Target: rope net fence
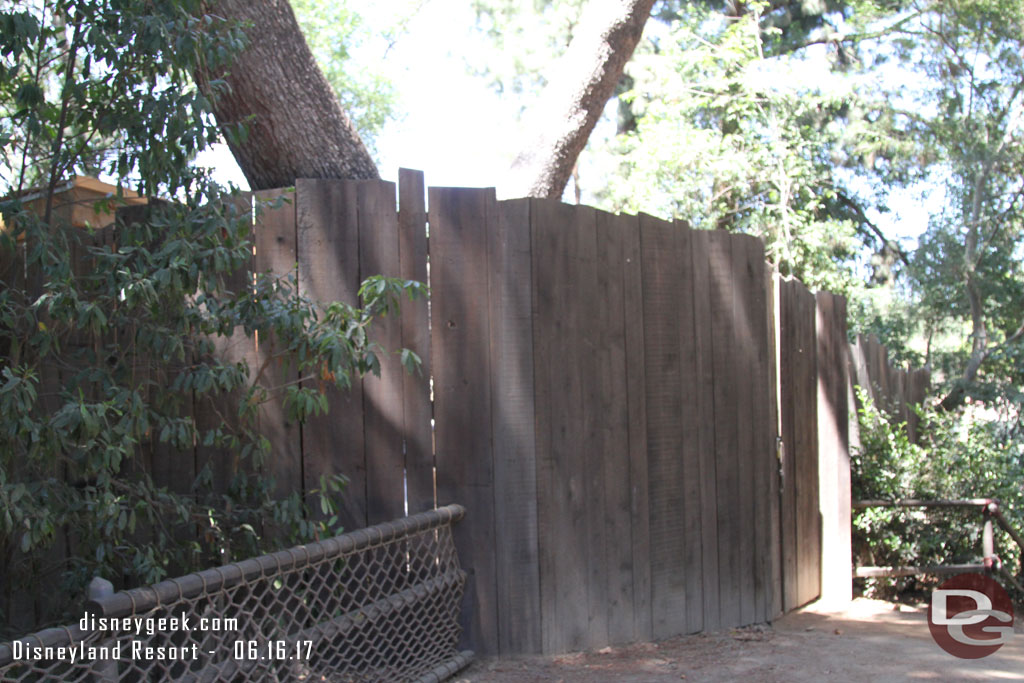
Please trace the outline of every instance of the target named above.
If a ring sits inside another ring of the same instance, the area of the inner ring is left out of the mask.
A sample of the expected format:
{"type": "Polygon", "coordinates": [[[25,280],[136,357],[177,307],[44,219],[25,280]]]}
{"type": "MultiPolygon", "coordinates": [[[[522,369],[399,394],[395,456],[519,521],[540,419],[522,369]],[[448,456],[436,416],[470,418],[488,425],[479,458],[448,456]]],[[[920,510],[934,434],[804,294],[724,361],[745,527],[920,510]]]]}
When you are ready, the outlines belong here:
{"type": "Polygon", "coordinates": [[[79,624],[41,631],[0,646],[0,680],[7,681],[380,681],[441,681],[470,663],[472,652],[458,652],[460,607],[466,576],[458,563],[450,527],[466,514],[460,505],[450,505],[336,537],[91,600],[79,624]]]}

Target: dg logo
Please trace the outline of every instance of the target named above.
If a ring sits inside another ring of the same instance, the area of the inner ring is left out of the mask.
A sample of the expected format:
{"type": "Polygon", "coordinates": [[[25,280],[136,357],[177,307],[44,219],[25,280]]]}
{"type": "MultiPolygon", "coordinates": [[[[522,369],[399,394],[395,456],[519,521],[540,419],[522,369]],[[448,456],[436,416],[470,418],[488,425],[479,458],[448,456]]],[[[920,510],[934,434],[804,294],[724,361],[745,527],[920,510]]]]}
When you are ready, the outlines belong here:
{"type": "Polygon", "coordinates": [[[968,573],[955,576],[941,584],[939,588],[933,591],[928,613],[929,628],[934,639],[943,650],[957,657],[968,659],[977,659],[993,654],[1013,636],[1013,611],[1011,599],[1005,590],[990,577],[975,573],[968,573]]]}

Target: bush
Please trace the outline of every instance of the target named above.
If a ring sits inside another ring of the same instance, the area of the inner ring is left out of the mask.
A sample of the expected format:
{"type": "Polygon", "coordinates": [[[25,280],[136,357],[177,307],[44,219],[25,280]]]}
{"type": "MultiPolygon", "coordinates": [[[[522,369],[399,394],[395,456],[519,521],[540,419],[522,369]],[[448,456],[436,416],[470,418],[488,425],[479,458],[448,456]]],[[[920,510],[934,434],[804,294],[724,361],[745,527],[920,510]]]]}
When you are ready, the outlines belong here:
{"type": "MultiPolygon", "coordinates": [[[[211,14],[200,0],[81,0],[77,2],[6,2],[0,10],[0,136],[6,151],[0,158],[0,213],[0,469],[0,633],[25,630],[72,617],[88,579],[99,574],[122,586],[153,583],[173,571],[188,571],[336,530],[331,512],[344,472],[323,478],[317,490],[325,519],[307,513],[300,493],[275,501],[272,481],[256,474],[269,446],[255,429],[254,418],[261,403],[282,398],[293,420],[328,410],[322,387],[329,382],[343,388],[358,375],[379,370],[380,350],[367,331],[373,318],[392,312],[400,296],[425,292],[419,283],[371,277],[361,288],[362,307],[310,301],[298,295],[293,279],[260,274],[252,281],[232,276],[251,258],[248,209],[238,211],[233,196],[190,163],[196,154],[223,135],[244,143],[245,127],[220,128],[190,76],[201,63],[214,74],[226,67],[246,42],[240,30],[211,14]],[[143,195],[170,199],[119,230],[115,249],[94,247],[84,232],[61,222],[55,189],[75,174],[101,175],[136,186],[143,195]],[[198,443],[238,462],[228,490],[214,495],[208,468],[183,492],[156,486],[140,458],[155,445],[165,451],[190,450],[198,443]],[[256,368],[214,355],[215,341],[235,334],[258,335],[266,362],[256,368]],[[211,426],[199,428],[185,402],[234,402],[211,426]],[[273,384],[266,367],[291,361],[306,383],[273,384]]],[[[416,355],[402,352],[406,367],[416,367],[416,355]]],[[[213,80],[207,90],[219,93],[223,85],[213,80]]]]}
{"type": "MultiPolygon", "coordinates": [[[[852,484],[854,500],[998,498],[1004,517],[1018,530],[1024,528],[1024,493],[1019,482],[1024,481],[1024,445],[1002,421],[991,416],[977,403],[958,411],[945,411],[927,406],[914,408],[921,417],[922,435],[918,444],[908,442],[905,426],[872,404],[868,394],[859,390],[860,449],[852,454],[852,484]]],[[[983,517],[979,508],[934,509],[872,508],[855,512],[853,523],[854,562],[858,566],[921,566],[981,562],[983,517]]],[[[932,576],[864,581],[868,594],[886,596],[929,588],[936,582],[932,576]]],[[[1006,533],[996,527],[996,552],[1008,570],[1016,574],[1020,569],[1020,549],[1006,533]]]]}
{"type": "MultiPolygon", "coordinates": [[[[171,571],[186,571],[249,555],[287,541],[304,541],[335,530],[333,497],[345,482],[341,472],[323,480],[318,491],[328,518],[313,522],[297,491],[285,500],[273,499],[274,480],[257,475],[270,448],[255,426],[258,407],[268,400],[282,400],[292,420],[327,411],[323,388],[325,379],[344,389],[353,377],[379,370],[379,349],[366,332],[373,317],[393,310],[400,294],[422,294],[422,284],[375,277],[364,282],[362,309],[339,303],[322,305],[297,296],[293,279],[260,274],[252,287],[230,292],[225,285],[251,254],[247,215],[239,216],[230,198],[208,191],[184,205],[165,205],[119,231],[117,251],[80,245],[82,230],[47,225],[25,212],[8,210],[9,221],[29,246],[28,271],[40,273],[42,289],[37,297],[6,286],[0,296],[0,344],[9,351],[0,366],[0,553],[7,590],[43,591],[57,574],[62,595],[80,596],[90,577],[100,574],[120,584],[149,584],[171,571]],[[236,461],[234,477],[225,495],[213,495],[209,462],[188,491],[174,492],[155,486],[149,472],[135,461],[155,444],[190,453],[194,444],[203,444],[236,461]],[[217,357],[213,343],[235,332],[259,336],[266,362],[260,369],[217,357]],[[192,398],[234,402],[219,424],[201,431],[187,405],[192,398]],[[262,371],[281,362],[292,362],[306,383],[275,386],[262,371]],[[90,253],[93,266],[77,275],[72,267],[74,251],[90,253]],[[271,519],[278,534],[260,533],[271,519]]],[[[405,353],[410,368],[418,360],[405,353]]]]}

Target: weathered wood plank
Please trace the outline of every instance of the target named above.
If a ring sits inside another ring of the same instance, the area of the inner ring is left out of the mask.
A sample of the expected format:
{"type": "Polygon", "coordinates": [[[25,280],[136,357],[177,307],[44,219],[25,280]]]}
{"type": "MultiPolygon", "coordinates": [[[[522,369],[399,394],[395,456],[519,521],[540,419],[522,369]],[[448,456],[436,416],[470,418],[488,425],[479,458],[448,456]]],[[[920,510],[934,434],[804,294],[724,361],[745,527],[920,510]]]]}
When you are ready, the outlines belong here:
{"type": "Polygon", "coordinates": [[[687,295],[685,274],[680,267],[680,232],[670,223],[642,214],[640,218],[644,294],[643,298],[648,449],[650,505],[651,571],[653,634],[656,639],[686,632],[686,577],[681,569],[685,564],[685,516],[681,506],[685,498],[683,458],[683,397],[684,377],[681,341],[680,300],[687,295]]]}
{"type": "MultiPolygon", "coordinates": [[[[401,321],[396,317],[381,317],[371,325],[370,334],[388,353],[380,359],[380,377],[368,376],[363,379],[363,401],[366,463],[367,521],[372,525],[405,515],[405,457],[403,452],[404,428],[403,400],[405,371],[395,353],[401,346],[401,321]]],[[[357,203],[359,238],[360,276],[363,280],[372,275],[399,277],[401,272],[395,184],[383,181],[366,181],[358,184],[357,203]]]]}
{"type": "Polygon", "coordinates": [[[545,353],[547,362],[537,365],[536,384],[544,383],[543,404],[538,400],[537,411],[548,413],[547,436],[538,435],[538,517],[540,531],[543,650],[547,652],[561,652],[581,648],[586,641],[589,625],[587,556],[590,543],[586,517],[585,457],[580,446],[584,436],[582,408],[583,386],[579,361],[580,348],[581,310],[573,301],[582,274],[578,256],[585,215],[573,207],[555,202],[536,200],[532,206],[531,221],[534,255],[534,354],[545,353]]]}
{"type": "Polygon", "coordinates": [[[780,376],[781,306],[780,295],[781,283],[778,274],[766,268],[764,279],[767,300],[765,304],[767,318],[769,403],[768,408],[772,455],[767,476],[769,515],[769,553],[766,574],[769,578],[770,591],[767,597],[766,614],[769,620],[775,619],[784,610],[783,593],[783,547],[781,497],[781,464],[782,448],[780,376]]]}
{"type": "Polygon", "coordinates": [[[739,546],[738,568],[740,608],[739,624],[748,624],[757,621],[756,568],[756,556],[758,548],[756,529],[755,489],[755,472],[757,468],[757,439],[754,415],[754,398],[757,393],[758,366],[757,349],[755,345],[757,324],[753,323],[754,289],[760,289],[761,283],[755,271],[757,264],[752,259],[754,237],[734,234],[731,238],[731,253],[734,308],[732,322],[733,341],[735,353],[733,364],[737,372],[734,376],[737,382],[736,406],[737,466],[737,496],[734,500],[738,513],[738,534],[736,541],[739,546]]]}
{"type": "Polygon", "coordinates": [[[794,384],[794,421],[796,518],[797,562],[797,604],[802,605],[816,598],[820,593],[820,539],[821,529],[819,505],[817,439],[817,382],[814,297],[801,283],[793,282],[793,290],[795,343],[794,384]]]}
{"type": "MultiPolygon", "coordinates": [[[[912,371],[908,381],[907,400],[910,406],[920,406],[926,398],[930,379],[930,371],[924,367],[912,371]]],[[[908,416],[907,427],[908,437],[912,443],[918,443],[920,430],[920,419],[916,411],[910,410],[908,416]]]]}
{"type": "Polygon", "coordinates": [[[628,406],[628,439],[631,495],[634,639],[641,641],[650,640],[653,636],[651,593],[651,550],[649,500],[649,488],[646,386],[644,370],[646,363],[644,348],[643,275],[640,219],[633,216],[623,219],[624,235],[624,305],[626,356],[626,387],[628,406]]]}
{"type": "Polygon", "coordinates": [[[676,266],[680,272],[681,289],[677,296],[677,313],[679,321],[679,350],[681,362],[681,413],[678,419],[682,429],[679,471],[682,499],[676,502],[682,525],[682,558],[676,572],[681,571],[682,589],[685,594],[684,632],[693,633],[702,631],[704,611],[702,601],[703,571],[701,479],[701,443],[699,415],[701,398],[695,389],[701,380],[701,367],[698,357],[698,342],[699,330],[694,299],[695,275],[692,257],[694,232],[682,221],[677,221],[673,227],[676,233],[676,266]]]}
{"type": "Polygon", "coordinates": [[[494,456],[495,502],[497,588],[499,651],[504,654],[539,653],[541,648],[540,566],[537,529],[537,482],[535,445],[531,246],[530,233],[530,200],[522,199],[497,203],[497,216],[488,239],[491,380],[493,395],[500,398],[491,411],[494,456]]]}
{"type": "Polygon", "coordinates": [[[568,291],[568,303],[575,315],[571,337],[576,352],[566,356],[574,361],[580,387],[580,405],[575,408],[579,425],[579,439],[575,447],[581,456],[575,464],[582,479],[583,494],[572,512],[580,517],[581,527],[586,536],[585,572],[586,576],[588,619],[582,641],[573,645],[573,649],[594,649],[608,644],[608,587],[609,577],[606,512],[608,505],[606,496],[605,469],[607,464],[600,431],[606,415],[598,406],[602,398],[597,354],[607,345],[608,330],[599,325],[600,305],[595,294],[598,290],[597,253],[597,212],[590,207],[575,206],[573,229],[578,230],[572,271],[574,275],[568,291]]]}
{"type": "Polygon", "coordinates": [[[494,492],[491,420],[492,393],[488,336],[490,327],[487,292],[489,278],[488,235],[496,212],[494,191],[451,188],[430,188],[428,192],[431,252],[432,316],[432,365],[434,370],[435,436],[438,504],[461,502],[467,509],[467,517],[453,529],[461,563],[469,575],[461,614],[464,644],[482,655],[498,652],[494,492]]]}
{"type": "MultiPolygon", "coordinates": [[[[272,335],[261,335],[257,341],[257,351],[263,372],[257,381],[269,391],[270,399],[259,408],[260,431],[270,444],[270,451],[264,472],[275,481],[274,494],[279,497],[286,497],[296,492],[303,493],[303,483],[300,425],[289,418],[284,406],[285,386],[299,379],[296,366],[272,335]]],[[[256,193],[257,202],[281,201],[275,206],[266,203],[258,213],[254,233],[255,246],[254,265],[257,274],[269,273],[278,278],[297,277],[295,194],[293,190],[263,190],[256,193]]]]}
{"type": "MultiPolygon", "coordinates": [[[[866,349],[866,339],[862,334],[858,334],[855,343],[851,345],[852,363],[852,373],[855,384],[870,393],[871,391],[871,382],[869,373],[868,356],[866,349]]],[[[861,407],[858,399],[857,408],[861,407]]]]}
{"type": "Polygon", "coordinates": [[[710,631],[717,630],[720,624],[719,605],[719,548],[717,488],[717,471],[715,441],[714,371],[713,350],[716,340],[712,337],[711,314],[711,296],[709,266],[710,232],[698,230],[691,235],[691,260],[693,271],[693,286],[696,378],[691,390],[696,400],[697,429],[699,458],[701,565],[701,584],[700,588],[703,629],[710,631]]]}
{"type": "Polygon", "coordinates": [[[774,431],[769,406],[774,399],[769,378],[770,368],[770,347],[775,342],[769,338],[768,328],[764,248],[760,240],[739,235],[733,246],[734,267],[738,272],[738,292],[742,294],[737,305],[739,343],[746,348],[749,364],[747,372],[749,401],[748,440],[745,445],[741,443],[741,459],[749,473],[748,480],[740,483],[750,486],[750,515],[745,523],[750,525],[746,534],[752,541],[748,567],[752,589],[751,604],[744,609],[744,621],[761,622],[771,619],[770,608],[772,582],[771,569],[771,496],[774,489],[771,484],[775,462],[774,431]]]}
{"type": "Polygon", "coordinates": [[[797,458],[798,440],[795,433],[796,405],[798,390],[798,362],[799,358],[797,320],[796,283],[789,281],[779,281],[779,318],[780,340],[779,347],[780,359],[779,368],[782,457],[780,493],[782,550],[782,608],[785,613],[799,606],[798,586],[797,517],[797,458]]]}
{"type": "Polygon", "coordinates": [[[536,475],[538,542],[538,563],[540,587],[540,613],[541,651],[545,653],[558,653],[563,646],[556,614],[557,556],[551,549],[552,543],[557,541],[561,527],[561,497],[555,493],[555,462],[552,432],[553,425],[552,410],[553,395],[551,377],[556,361],[553,357],[555,339],[547,330],[554,326],[555,316],[552,291],[550,285],[557,263],[555,244],[557,233],[551,232],[536,214],[538,209],[544,211],[544,223],[552,211],[546,202],[532,201],[531,206],[531,291],[534,364],[535,463],[536,475]]]}
{"type": "MultiPolygon", "coordinates": [[[[298,261],[303,272],[298,284],[301,295],[323,302],[339,301],[358,306],[359,272],[359,237],[357,213],[357,184],[349,181],[298,179],[296,186],[297,201],[298,261]]],[[[359,378],[353,376],[351,387],[343,391],[326,381],[319,386],[328,398],[330,412],[326,415],[309,417],[303,427],[304,486],[308,492],[319,489],[321,477],[342,474],[349,479],[341,498],[338,514],[341,525],[349,530],[367,526],[366,479],[363,418],[363,389],[359,378]]],[[[318,510],[320,505],[311,500],[312,509],[318,510]]]]}
{"type": "Polygon", "coordinates": [[[844,298],[820,291],[816,296],[817,316],[817,400],[819,487],[819,507],[822,525],[821,570],[821,599],[830,603],[841,604],[852,600],[850,536],[851,532],[850,467],[848,444],[847,366],[846,355],[846,310],[844,298]]]}
{"type": "MultiPolygon", "coordinates": [[[[403,373],[403,414],[408,512],[413,514],[435,508],[432,431],[432,409],[429,381],[431,375],[430,336],[427,299],[415,301],[404,300],[401,305],[401,345],[419,355],[422,364],[420,374],[403,373]]],[[[402,279],[427,283],[428,242],[426,228],[426,202],[423,172],[406,169],[399,169],[399,251],[402,279]]]]}
{"type": "Polygon", "coordinates": [[[873,379],[878,387],[879,398],[877,404],[887,410],[893,410],[892,393],[890,383],[890,366],[888,362],[887,351],[875,335],[871,335],[872,344],[875,361],[874,365],[875,369],[875,375],[873,379]]]}
{"type": "Polygon", "coordinates": [[[596,322],[604,340],[595,353],[598,390],[595,400],[598,414],[604,416],[599,425],[599,442],[596,452],[600,453],[605,487],[603,518],[606,529],[607,595],[607,619],[608,643],[624,644],[632,641],[635,628],[631,475],[629,440],[629,400],[627,367],[626,280],[626,245],[628,237],[636,228],[636,218],[599,212],[597,216],[597,288],[594,299],[598,306],[596,322]]]}
{"type": "Polygon", "coordinates": [[[711,293],[711,324],[713,340],[715,434],[716,438],[717,511],[719,539],[720,618],[722,627],[739,625],[742,621],[741,604],[742,597],[741,554],[740,546],[742,523],[739,503],[741,474],[738,450],[739,395],[742,375],[735,363],[736,353],[736,337],[734,329],[735,289],[733,278],[731,246],[732,238],[727,232],[715,231],[709,235],[709,270],[711,293]]]}

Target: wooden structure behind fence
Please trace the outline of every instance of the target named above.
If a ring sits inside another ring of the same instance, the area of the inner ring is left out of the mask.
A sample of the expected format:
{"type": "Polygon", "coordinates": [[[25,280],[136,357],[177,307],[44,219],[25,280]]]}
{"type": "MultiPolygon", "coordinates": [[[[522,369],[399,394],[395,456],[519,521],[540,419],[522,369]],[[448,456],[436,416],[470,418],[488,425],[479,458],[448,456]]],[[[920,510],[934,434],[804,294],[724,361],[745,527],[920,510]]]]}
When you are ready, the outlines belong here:
{"type": "Polygon", "coordinates": [[[856,385],[863,388],[871,398],[875,406],[890,413],[897,422],[906,424],[907,435],[912,443],[917,443],[919,432],[919,417],[911,407],[920,404],[925,400],[930,380],[930,370],[923,368],[897,367],[889,358],[887,350],[874,334],[866,336],[858,334],[854,343],[850,345],[850,372],[856,385]]]}
{"type": "MultiPolygon", "coordinates": [[[[403,169],[396,184],[380,181],[299,180],[294,190],[257,192],[258,198],[287,200],[261,213],[254,226],[254,271],[295,275],[299,292],[314,299],[356,302],[360,280],[376,274],[430,281],[431,301],[405,302],[398,318],[376,324],[373,335],[386,349],[410,348],[424,360],[420,375],[405,374],[396,357],[384,360],[380,378],[368,377],[343,395],[331,389],[329,414],[294,424],[278,403],[262,406],[258,424],[274,452],[267,468],[281,494],[314,490],[322,474],[344,473],[350,480],[340,517],[349,530],[458,501],[467,508],[467,518],[455,530],[460,560],[469,574],[463,612],[466,644],[481,653],[563,652],[767,621],[822,594],[823,563],[849,575],[849,476],[848,431],[849,379],[877,362],[875,349],[848,354],[844,299],[770,276],[761,242],[751,236],[698,230],[645,215],[627,217],[541,199],[496,200],[493,189],[429,188],[429,221],[423,174],[403,169]]],[[[189,454],[154,451],[146,464],[158,482],[184,491],[207,460],[213,465],[215,487],[228,485],[230,457],[199,445],[189,454]]],[[[220,353],[257,367],[268,351],[241,334],[220,342],[220,353]]],[[[195,406],[200,423],[215,411],[195,406]]]]}

